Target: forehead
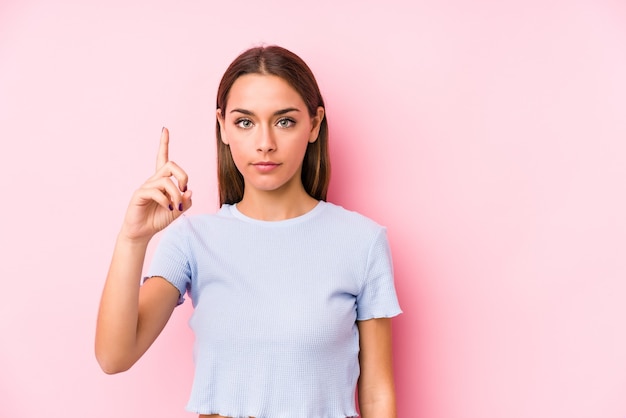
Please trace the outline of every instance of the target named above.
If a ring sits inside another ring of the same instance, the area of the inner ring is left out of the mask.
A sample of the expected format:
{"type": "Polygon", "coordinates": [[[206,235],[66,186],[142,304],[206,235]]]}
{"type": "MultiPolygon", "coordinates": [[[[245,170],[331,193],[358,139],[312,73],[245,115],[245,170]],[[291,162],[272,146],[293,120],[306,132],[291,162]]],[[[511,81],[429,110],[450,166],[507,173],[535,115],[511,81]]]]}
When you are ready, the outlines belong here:
{"type": "Polygon", "coordinates": [[[302,98],[294,88],[286,81],[278,76],[257,74],[246,74],[238,78],[231,87],[228,97],[227,104],[227,109],[240,108],[248,110],[261,112],[263,110],[273,111],[290,107],[302,109],[306,108],[305,104],[302,98]]]}

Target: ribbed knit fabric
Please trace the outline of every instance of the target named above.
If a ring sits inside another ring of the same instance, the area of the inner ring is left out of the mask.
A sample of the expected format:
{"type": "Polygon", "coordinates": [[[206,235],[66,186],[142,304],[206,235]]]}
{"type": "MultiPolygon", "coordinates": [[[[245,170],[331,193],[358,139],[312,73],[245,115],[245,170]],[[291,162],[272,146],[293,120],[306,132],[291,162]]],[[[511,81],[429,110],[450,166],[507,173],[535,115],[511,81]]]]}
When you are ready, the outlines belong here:
{"type": "Polygon", "coordinates": [[[195,309],[190,322],[196,338],[194,349],[195,375],[187,409],[192,412],[232,417],[281,418],[344,418],[357,416],[354,395],[359,372],[359,340],[356,320],[395,316],[401,313],[393,283],[392,264],[385,229],[362,215],[322,201],[313,210],[302,216],[278,222],[261,221],[246,217],[233,205],[225,205],[214,215],[182,216],[164,232],[147,275],[164,277],[179,289],[182,303],[185,293],[189,294],[195,309]]]}

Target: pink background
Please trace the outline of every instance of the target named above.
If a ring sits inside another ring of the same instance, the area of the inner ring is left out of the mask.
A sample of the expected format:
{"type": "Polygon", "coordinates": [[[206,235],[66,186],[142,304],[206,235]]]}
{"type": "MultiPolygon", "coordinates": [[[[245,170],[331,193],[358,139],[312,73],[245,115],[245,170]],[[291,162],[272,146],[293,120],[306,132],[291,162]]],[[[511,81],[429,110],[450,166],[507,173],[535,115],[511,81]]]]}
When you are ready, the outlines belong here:
{"type": "Polygon", "coordinates": [[[192,307],[178,308],[160,339],[130,372],[106,377],[99,369],[92,351],[97,304],[114,242],[130,193],[152,172],[161,126],[171,128],[171,156],[189,172],[195,199],[192,212],[216,210],[214,134],[214,102],[218,80],[230,61],[243,49],[261,43],[278,43],[299,53],[315,71],[328,106],[334,168],[330,199],[388,225],[397,274],[397,287],[404,312],[395,322],[395,358],[399,416],[433,418],[626,417],[626,6],[622,0],[514,1],[264,1],[1,1],[0,6],[0,131],[3,165],[0,276],[4,287],[0,304],[0,417],[192,417],[184,409],[192,377],[191,334],[186,323],[192,307]]]}

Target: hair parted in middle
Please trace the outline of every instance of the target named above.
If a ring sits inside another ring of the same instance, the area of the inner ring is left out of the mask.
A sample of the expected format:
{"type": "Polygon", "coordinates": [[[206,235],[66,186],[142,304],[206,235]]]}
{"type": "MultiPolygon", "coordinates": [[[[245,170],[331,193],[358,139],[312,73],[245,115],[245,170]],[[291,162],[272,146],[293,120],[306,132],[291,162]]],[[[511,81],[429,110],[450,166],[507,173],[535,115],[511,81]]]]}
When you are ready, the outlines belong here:
{"type": "MultiPolygon", "coordinates": [[[[299,56],[284,48],[274,45],[254,47],[245,51],[236,58],[225,71],[218,88],[216,108],[225,113],[229,93],[232,86],[239,77],[246,74],[257,74],[278,76],[287,82],[301,96],[307,107],[308,112],[311,117],[315,116],[318,107],[324,107],[323,99],[313,73],[305,62],[299,56]]],[[[328,128],[326,116],[321,121],[319,133],[317,140],[308,144],[304,157],[301,177],[303,185],[307,193],[317,200],[326,200],[327,192],[330,178],[330,159],[328,149],[328,128]]],[[[242,200],[244,191],[244,181],[243,177],[235,165],[229,146],[222,142],[219,122],[216,126],[218,182],[220,205],[237,203],[242,200]]]]}

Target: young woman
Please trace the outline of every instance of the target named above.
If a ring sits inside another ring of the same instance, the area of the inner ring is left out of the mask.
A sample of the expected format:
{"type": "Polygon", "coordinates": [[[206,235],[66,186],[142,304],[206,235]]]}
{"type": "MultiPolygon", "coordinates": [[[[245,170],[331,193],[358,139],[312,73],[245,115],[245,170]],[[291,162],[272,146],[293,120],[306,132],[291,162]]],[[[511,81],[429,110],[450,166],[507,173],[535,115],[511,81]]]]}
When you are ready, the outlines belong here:
{"type": "Polygon", "coordinates": [[[330,418],[356,417],[355,389],[358,385],[359,410],[364,418],[390,418],[396,416],[392,363],[391,318],[401,313],[393,284],[392,264],[385,229],[363,216],[325,201],[329,179],[328,130],[323,100],[312,72],[298,56],[278,46],[252,48],[239,55],[226,71],[218,89],[216,117],[220,210],[214,214],[181,216],[192,204],[187,175],[168,155],[169,131],[163,128],[155,173],[133,194],[116,243],[99,310],[95,345],[97,360],[106,373],[119,373],[131,367],[157,338],[175,308],[188,293],[195,308],[190,324],[195,334],[195,376],[187,409],[205,417],[330,418]],[[166,226],[146,279],[140,283],[146,248],[151,238],[166,226]]]}

